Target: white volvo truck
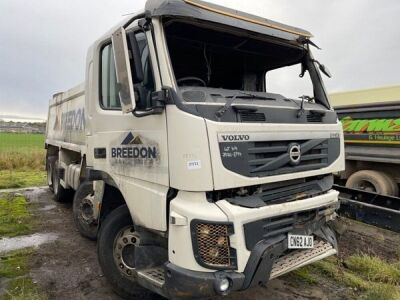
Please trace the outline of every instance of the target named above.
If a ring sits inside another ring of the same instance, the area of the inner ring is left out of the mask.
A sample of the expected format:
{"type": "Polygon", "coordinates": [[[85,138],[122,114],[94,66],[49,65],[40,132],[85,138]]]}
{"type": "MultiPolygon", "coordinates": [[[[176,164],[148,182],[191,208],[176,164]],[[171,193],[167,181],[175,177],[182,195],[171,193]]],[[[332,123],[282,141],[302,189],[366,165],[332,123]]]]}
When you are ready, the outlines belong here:
{"type": "Polygon", "coordinates": [[[342,128],[328,100],[321,74],[329,75],[327,69],[313,58],[310,48],[314,45],[309,32],[244,13],[196,0],[149,0],[143,11],[130,16],[94,43],[87,53],[86,78],[83,84],[66,92],[54,95],[49,107],[46,143],[48,182],[58,201],[69,200],[75,190],[73,209],[74,218],[81,234],[97,241],[99,261],[105,275],[117,292],[127,298],[137,296],[142,287],[170,298],[187,298],[223,295],[257,286],[292,270],[337,253],[337,243],[331,224],[338,206],[338,192],[332,189],[333,173],[344,170],[343,139],[342,128]],[[297,68],[296,78],[311,86],[311,94],[293,97],[272,89],[268,82],[269,74],[292,65],[297,68]]]}

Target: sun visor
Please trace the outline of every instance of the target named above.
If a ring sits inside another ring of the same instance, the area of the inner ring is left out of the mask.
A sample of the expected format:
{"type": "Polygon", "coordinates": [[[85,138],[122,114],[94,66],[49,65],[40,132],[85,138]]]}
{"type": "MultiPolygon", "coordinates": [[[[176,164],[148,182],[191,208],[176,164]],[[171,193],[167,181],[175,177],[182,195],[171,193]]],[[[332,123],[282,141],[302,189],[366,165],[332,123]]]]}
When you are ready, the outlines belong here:
{"type": "Polygon", "coordinates": [[[313,36],[310,32],[294,27],[286,25],[260,17],[235,10],[214,4],[199,0],[148,0],[145,9],[147,14],[151,16],[174,16],[185,17],[204,20],[239,28],[254,32],[268,35],[287,40],[296,40],[301,37],[304,38],[310,38],[313,36]]]}

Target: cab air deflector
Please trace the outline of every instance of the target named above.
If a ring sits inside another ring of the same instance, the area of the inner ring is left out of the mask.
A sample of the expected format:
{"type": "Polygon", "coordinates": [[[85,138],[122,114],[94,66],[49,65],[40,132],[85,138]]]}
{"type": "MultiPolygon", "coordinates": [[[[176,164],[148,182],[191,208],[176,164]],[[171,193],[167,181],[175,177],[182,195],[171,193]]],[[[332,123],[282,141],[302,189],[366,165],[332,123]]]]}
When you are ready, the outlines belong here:
{"type": "Polygon", "coordinates": [[[145,7],[146,14],[148,17],[157,16],[167,16],[186,17],[203,20],[235,27],[250,31],[272,36],[286,40],[295,41],[301,37],[309,38],[313,36],[310,32],[294,27],[286,25],[263,18],[217,5],[202,1],[196,0],[148,0],[145,7]]]}

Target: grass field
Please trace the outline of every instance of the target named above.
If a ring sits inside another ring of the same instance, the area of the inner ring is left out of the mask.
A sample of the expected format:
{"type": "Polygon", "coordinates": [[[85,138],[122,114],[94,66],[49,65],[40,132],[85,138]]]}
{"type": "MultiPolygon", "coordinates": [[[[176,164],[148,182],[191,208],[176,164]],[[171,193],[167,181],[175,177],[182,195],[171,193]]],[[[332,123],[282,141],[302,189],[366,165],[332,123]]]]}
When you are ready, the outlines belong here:
{"type": "Polygon", "coordinates": [[[0,189],[7,188],[17,188],[21,187],[43,185],[46,183],[45,168],[45,155],[44,142],[45,138],[43,134],[8,133],[0,133],[0,189]]]}
{"type": "Polygon", "coordinates": [[[294,271],[290,276],[296,276],[306,283],[311,285],[323,281],[325,277],[330,278],[337,282],[341,285],[349,288],[357,295],[356,299],[371,300],[400,300],[400,291],[399,287],[400,281],[400,260],[390,263],[378,257],[361,254],[357,254],[349,257],[342,261],[335,257],[331,257],[294,271]]]}
{"type": "Polygon", "coordinates": [[[5,152],[11,152],[28,153],[32,151],[40,150],[44,151],[44,144],[45,136],[42,134],[36,134],[14,133],[0,133],[0,153],[5,152]]]}
{"type": "MultiPolygon", "coordinates": [[[[3,281],[3,286],[6,292],[0,293],[0,300],[17,300],[21,299],[43,300],[48,298],[45,293],[39,290],[33,281],[29,274],[31,256],[34,255],[34,249],[30,248],[27,248],[6,253],[2,253],[0,248],[0,277],[3,281]]],[[[29,202],[22,196],[17,196],[10,194],[2,194],[0,197],[0,237],[14,237],[28,234],[32,232],[34,225],[34,219],[28,209],[29,202]]]]}
{"type": "Polygon", "coordinates": [[[29,212],[27,207],[28,203],[23,196],[15,196],[6,194],[0,195],[0,237],[12,237],[31,233],[32,227],[32,217],[29,212]]]}

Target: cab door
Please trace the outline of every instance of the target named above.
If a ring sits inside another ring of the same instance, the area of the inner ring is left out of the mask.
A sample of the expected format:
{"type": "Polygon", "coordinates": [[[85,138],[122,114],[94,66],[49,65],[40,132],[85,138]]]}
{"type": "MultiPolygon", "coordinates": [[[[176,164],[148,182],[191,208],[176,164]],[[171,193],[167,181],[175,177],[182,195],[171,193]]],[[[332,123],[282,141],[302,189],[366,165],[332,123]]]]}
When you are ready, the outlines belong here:
{"type": "Polygon", "coordinates": [[[161,89],[161,84],[151,32],[133,25],[131,29],[126,31],[128,46],[132,39],[136,39],[138,47],[129,47],[129,56],[133,67],[133,57],[140,59],[143,75],[139,83],[134,73],[131,77],[133,82],[135,103],[136,107],[134,113],[122,113],[113,47],[111,38],[99,44],[96,52],[98,65],[96,69],[96,57],[93,63],[93,74],[98,74],[98,78],[94,75],[92,92],[95,96],[91,98],[89,119],[90,125],[90,133],[87,138],[88,142],[88,166],[106,172],[116,181],[122,182],[130,180],[134,182],[142,181],[167,186],[169,186],[166,119],[165,110],[152,115],[152,95],[161,89]]]}

